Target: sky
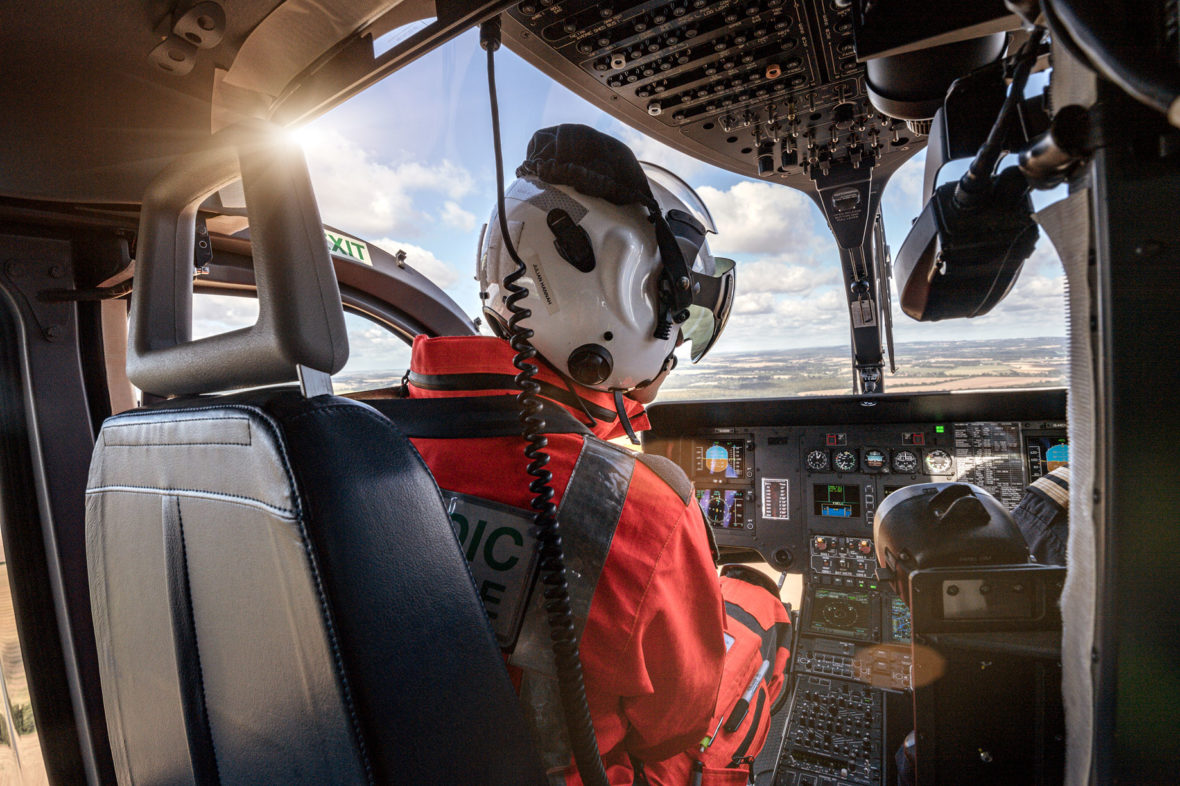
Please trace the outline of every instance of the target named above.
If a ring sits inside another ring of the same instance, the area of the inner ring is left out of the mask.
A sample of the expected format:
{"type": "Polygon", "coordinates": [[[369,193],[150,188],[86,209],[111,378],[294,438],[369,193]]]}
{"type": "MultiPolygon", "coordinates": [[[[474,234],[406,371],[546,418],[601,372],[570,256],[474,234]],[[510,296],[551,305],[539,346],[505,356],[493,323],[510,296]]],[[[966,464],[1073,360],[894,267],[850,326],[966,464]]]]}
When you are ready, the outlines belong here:
{"type": "MultiPolygon", "coordinates": [[[[476,32],[471,30],[296,132],[306,151],[323,221],[389,251],[405,250],[408,263],[434,280],[471,316],[480,313],[474,263],[480,229],[495,202],[494,166],[484,53],[478,46],[476,32]]],[[[641,159],[662,164],[697,189],[717,222],[718,234],[708,240],[714,253],[738,260],[737,297],[728,329],[713,350],[717,353],[849,344],[849,327],[837,251],[821,213],[804,193],[776,184],[745,178],[698,161],[647,138],[564,89],[504,48],[495,56],[505,165],[510,180],[534,130],[559,123],[584,123],[624,140],[641,159]]],[[[922,324],[894,311],[895,336],[898,342],[1064,335],[1063,274],[1055,253],[1044,235],[1008,298],[984,318],[922,324]]],[[[895,253],[920,209],[924,154],[918,154],[894,175],[883,196],[887,241],[895,253]]],[[[1041,206],[1059,196],[1037,195],[1041,206]]]]}

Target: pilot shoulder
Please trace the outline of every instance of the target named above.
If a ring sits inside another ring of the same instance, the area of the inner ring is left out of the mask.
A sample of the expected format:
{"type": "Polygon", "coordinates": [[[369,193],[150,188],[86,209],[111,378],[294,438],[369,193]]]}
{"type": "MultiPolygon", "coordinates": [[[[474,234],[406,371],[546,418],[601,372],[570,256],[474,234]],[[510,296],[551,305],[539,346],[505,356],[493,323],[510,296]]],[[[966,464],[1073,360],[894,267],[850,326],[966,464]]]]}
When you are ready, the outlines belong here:
{"type": "Polygon", "coordinates": [[[614,450],[630,455],[650,470],[673,491],[683,504],[687,504],[692,497],[692,484],[681,467],[669,458],[662,456],[633,451],[626,448],[595,437],[587,437],[587,439],[595,439],[614,450]]]}

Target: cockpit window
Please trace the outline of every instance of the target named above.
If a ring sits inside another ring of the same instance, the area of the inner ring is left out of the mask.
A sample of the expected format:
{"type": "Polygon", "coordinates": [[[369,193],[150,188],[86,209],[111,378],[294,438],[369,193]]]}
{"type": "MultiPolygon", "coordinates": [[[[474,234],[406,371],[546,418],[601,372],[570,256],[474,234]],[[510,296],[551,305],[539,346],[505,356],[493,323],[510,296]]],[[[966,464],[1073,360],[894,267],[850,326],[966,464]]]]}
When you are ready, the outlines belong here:
{"type": "MultiPolygon", "coordinates": [[[[663,165],[694,188],[707,205],[719,232],[709,240],[713,253],[737,260],[737,294],[727,329],[703,363],[693,366],[686,355],[661,390],[661,400],[840,394],[850,393],[853,375],[849,344],[849,315],[835,242],[820,211],[805,194],[780,185],[745,178],[694,159],[640,134],[577,97],[504,48],[496,59],[506,171],[510,179],[534,130],[560,123],[584,123],[624,140],[641,159],[663,165]]],[[[406,262],[434,280],[472,317],[481,315],[478,293],[472,277],[480,230],[494,203],[495,187],[484,56],[473,30],[419,60],[300,130],[324,222],[381,246],[412,250],[406,262]]],[[[1065,383],[1064,274],[1044,234],[1007,299],[983,318],[919,324],[902,314],[893,296],[897,373],[885,375],[886,392],[1054,386],[1065,383]]],[[[894,175],[883,196],[886,238],[895,253],[922,205],[923,154],[916,155],[894,175]]]]}
{"type": "MultiPolygon", "coordinates": [[[[343,369],[333,376],[333,387],[336,394],[383,388],[397,383],[409,367],[410,349],[407,338],[385,326],[356,312],[346,309],[345,322],[349,344],[349,358],[343,369]]],[[[196,339],[254,325],[258,317],[258,301],[255,297],[201,293],[196,293],[194,297],[193,316],[193,338],[196,339]]]]}

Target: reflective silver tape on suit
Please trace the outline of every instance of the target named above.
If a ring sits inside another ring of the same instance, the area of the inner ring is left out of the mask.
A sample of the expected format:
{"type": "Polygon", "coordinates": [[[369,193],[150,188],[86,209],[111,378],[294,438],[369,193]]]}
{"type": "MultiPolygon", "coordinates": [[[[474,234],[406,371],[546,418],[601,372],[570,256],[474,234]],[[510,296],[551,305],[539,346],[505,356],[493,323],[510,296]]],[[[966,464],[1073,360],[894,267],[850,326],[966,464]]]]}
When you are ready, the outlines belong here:
{"type": "MultiPolygon", "coordinates": [[[[585,627],[594,593],[609,551],[628,492],[636,461],[634,454],[594,438],[586,438],[558,511],[575,630],[580,640],[585,627]]],[[[523,670],[520,695],[526,718],[533,732],[545,766],[550,769],[564,768],[570,761],[571,753],[565,728],[548,622],[544,610],[543,586],[539,582],[530,600],[521,631],[509,663],[523,670]]]]}

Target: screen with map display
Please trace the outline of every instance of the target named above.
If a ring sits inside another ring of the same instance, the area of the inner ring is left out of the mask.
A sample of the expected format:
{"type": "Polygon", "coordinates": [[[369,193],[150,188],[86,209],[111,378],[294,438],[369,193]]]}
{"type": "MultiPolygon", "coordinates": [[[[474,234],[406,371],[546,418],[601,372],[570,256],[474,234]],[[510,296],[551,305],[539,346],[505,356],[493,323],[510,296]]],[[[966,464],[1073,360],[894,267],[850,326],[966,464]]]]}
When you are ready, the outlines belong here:
{"type": "Polygon", "coordinates": [[[859,485],[837,484],[813,484],[813,503],[814,515],[837,518],[859,518],[861,514],[860,489],[859,485]]]}
{"type": "Polygon", "coordinates": [[[900,643],[909,643],[911,639],[912,624],[910,610],[903,600],[897,597],[891,597],[887,599],[889,616],[889,634],[891,642],[900,643]]]}
{"type": "Polygon", "coordinates": [[[812,586],[805,630],[810,633],[843,637],[864,641],[871,640],[875,620],[874,606],[877,600],[868,593],[812,586]]]}

